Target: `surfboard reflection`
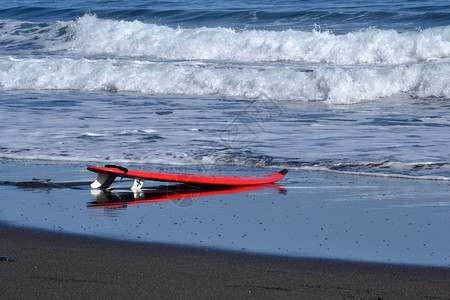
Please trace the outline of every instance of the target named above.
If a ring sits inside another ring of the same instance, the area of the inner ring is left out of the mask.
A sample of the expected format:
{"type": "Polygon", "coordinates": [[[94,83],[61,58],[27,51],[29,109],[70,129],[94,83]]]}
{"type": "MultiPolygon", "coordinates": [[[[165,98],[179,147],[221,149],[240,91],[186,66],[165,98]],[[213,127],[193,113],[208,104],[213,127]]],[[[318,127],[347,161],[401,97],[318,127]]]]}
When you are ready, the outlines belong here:
{"type": "Polygon", "coordinates": [[[109,209],[120,208],[124,208],[130,205],[135,205],[147,203],[157,203],[171,201],[178,206],[191,206],[197,199],[201,197],[222,195],[240,193],[265,189],[275,189],[280,193],[286,194],[286,190],[278,185],[274,184],[249,186],[225,187],[205,187],[181,184],[179,185],[163,186],[137,191],[124,191],[92,190],[91,193],[97,197],[96,201],[88,202],[87,206],[90,208],[105,208],[109,209]]]}

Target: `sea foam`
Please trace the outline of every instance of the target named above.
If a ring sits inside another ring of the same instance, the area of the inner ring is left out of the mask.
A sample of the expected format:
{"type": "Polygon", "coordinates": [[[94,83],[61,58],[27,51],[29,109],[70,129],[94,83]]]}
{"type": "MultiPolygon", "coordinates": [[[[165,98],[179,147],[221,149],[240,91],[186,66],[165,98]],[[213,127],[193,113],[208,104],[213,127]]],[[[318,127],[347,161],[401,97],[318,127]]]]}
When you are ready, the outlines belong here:
{"type": "Polygon", "coordinates": [[[151,57],[156,59],[187,60],[218,60],[256,62],[267,61],[282,61],[337,64],[392,64],[431,61],[450,57],[450,26],[401,33],[395,30],[385,30],[370,28],[360,30],[341,35],[334,34],[328,31],[314,30],[309,32],[289,29],[282,31],[246,30],[239,31],[222,27],[211,28],[207,27],[184,29],[145,23],[138,21],[121,21],[100,19],[90,14],[75,21],[61,22],[52,25],[54,31],[59,33],[58,40],[47,41],[46,47],[55,51],[65,51],[85,55],[111,55],[116,56],[151,57]],[[66,32],[61,36],[61,31],[66,32]]]}
{"type": "Polygon", "coordinates": [[[101,19],[94,15],[86,15],[73,21],[62,21],[46,24],[9,20],[0,20],[0,43],[9,47],[22,45],[32,49],[37,49],[82,55],[91,55],[141,57],[165,60],[210,60],[252,62],[289,62],[343,64],[399,64],[432,61],[450,58],[450,26],[445,26],[413,31],[400,32],[393,29],[389,30],[372,28],[367,28],[343,34],[335,34],[329,31],[317,29],[306,31],[288,29],[280,31],[258,30],[241,30],[219,27],[177,28],[138,21],[101,19]]]}
{"type": "Polygon", "coordinates": [[[420,31],[402,32],[369,28],[340,35],[327,31],[314,30],[309,32],[289,29],[283,31],[241,30],[217,27],[177,28],[135,21],[101,19],[93,15],[86,15],[76,20],[43,24],[9,20],[0,21],[0,43],[17,51],[17,56],[12,57],[0,56],[0,88],[7,90],[59,90],[135,92],[157,95],[214,96],[250,99],[309,101],[324,101],[335,104],[348,104],[383,98],[402,93],[415,97],[431,97],[450,98],[450,88],[447,81],[450,70],[450,26],[432,28],[420,31]]]}
{"type": "Polygon", "coordinates": [[[348,104],[391,96],[400,93],[405,93],[414,97],[435,97],[450,98],[450,88],[446,79],[450,71],[450,63],[436,63],[405,65],[351,68],[339,66],[311,66],[307,69],[290,66],[247,66],[228,64],[193,62],[155,62],[138,60],[67,58],[11,58],[0,58],[0,88],[6,90],[67,90],[90,91],[133,92],[157,95],[177,95],[212,96],[269,100],[320,101],[337,104],[348,104]]]}

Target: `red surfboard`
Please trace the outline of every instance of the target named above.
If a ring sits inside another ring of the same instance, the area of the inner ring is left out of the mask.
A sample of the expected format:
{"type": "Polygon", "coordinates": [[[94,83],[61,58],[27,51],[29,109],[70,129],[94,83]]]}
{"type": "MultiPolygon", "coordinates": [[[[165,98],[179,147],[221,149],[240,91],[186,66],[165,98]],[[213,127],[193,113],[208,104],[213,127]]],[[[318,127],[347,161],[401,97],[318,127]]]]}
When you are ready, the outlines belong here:
{"type": "Polygon", "coordinates": [[[284,178],[288,171],[285,169],[275,173],[253,176],[224,176],[206,175],[194,174],[166,173],[152,172],[129,170],[119,166],[111,165],[107,165],[103,167],[96,167],[90,166],[87,170],[98,173],[98,177],[91,185],[92,188],[98,188],[105,189],[110,187],[113,183],[117,176],[121,176],[121,179],[126,178],[134,178],[135,180],[132,189],[141,189],[145,180],[182,183],[202,185],[236,186],[243,186],[265,184],[273,183],[284,178]]]}

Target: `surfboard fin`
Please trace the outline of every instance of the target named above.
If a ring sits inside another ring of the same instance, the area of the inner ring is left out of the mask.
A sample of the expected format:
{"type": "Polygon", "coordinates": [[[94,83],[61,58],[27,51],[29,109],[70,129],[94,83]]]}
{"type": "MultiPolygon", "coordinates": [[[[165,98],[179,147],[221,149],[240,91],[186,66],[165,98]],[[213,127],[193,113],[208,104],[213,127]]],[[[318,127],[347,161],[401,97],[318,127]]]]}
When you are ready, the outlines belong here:
{"type": "Polygon", "coordinates": [[[116,178],[116,176],[117,175],[100,172],[99,171],[97,178],[91,185],[92,188],[96,189],[100,188],[101,189],[105,189],[109,188],[116,178]]]}
{"type": "Polygon", "coordinates": [[[145,179],[140,178],[136,177],[134,180],[134,183],[132,187],[131,186],[131,190],[135,191],[140,190],[141,190],[142,186],[144,185],[145,179]]]}

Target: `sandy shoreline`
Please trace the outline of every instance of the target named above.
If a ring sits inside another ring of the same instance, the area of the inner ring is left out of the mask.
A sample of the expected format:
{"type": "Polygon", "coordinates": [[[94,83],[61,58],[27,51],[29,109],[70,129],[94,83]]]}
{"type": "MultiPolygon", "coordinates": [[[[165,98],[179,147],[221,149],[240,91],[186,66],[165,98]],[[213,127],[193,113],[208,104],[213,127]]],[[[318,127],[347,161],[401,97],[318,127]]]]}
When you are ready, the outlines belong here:
{"type": "MultiPolygon", "coordinates": [[[[0,255],[14,258],[14,262],[0,261],[1,299],[38,298],[52,299],[119,298],[243,298],[350,299],[354,298],[375,299],[449,299],[450,269],[447,264],[448,243],[441,234],[446,228],[445,218],[439,217],[442,209],[428,205],[443,202],[448,183],[398,181],[314,173],[291,172],[281,190],[273,189],[226,195],[188,198],[176,201],[125,203],[118,208],[90,207],[102,197],[91,195],[87,182],[93,178],[83,164],[0,160],[2,170],[0,208],[0,255]],[[410,257],[405,262],[416,262],[421,266],[403,265],[400,256],[410,257]],[[392,263],[369,263],[377,259],[392,259],[392,263]],[[235,251],[225,251],[227,244],[234,244],[235,251]],[[65,185],[46,184],[49,178],[50,183],[65,181],[65,185]],[[325,259],[334,256],[354,260],[325,259]],[[304,249],[296,254],[295,250],[299,245],[304,249]]],[[[133,193],[123,191],[117,194],[124,199],[133,199],[133,193]]],[[[192,169],[174,168],[181,172],[192,169]]],[[[222,172],[243,172],[237,169],[222,172]]]]}
{"type": "Polygon", "coordinates": [[[242,254],[218,251],[206,251],[201,249],[109,240],[20,228],[0,223],[0,256],[7,255],[14,258],[14,262],[0,262],[0,271],[2,299],[37,298],[55,299],[60,298],[80,299],[85,298],[197,298],[254,298],[349,299],[353,298],[376,299],[445,299],[449,298],[450,268],[433,268],[345,262],[332,260],[308,259],[292,259],[277,257],[242,254]]]}

